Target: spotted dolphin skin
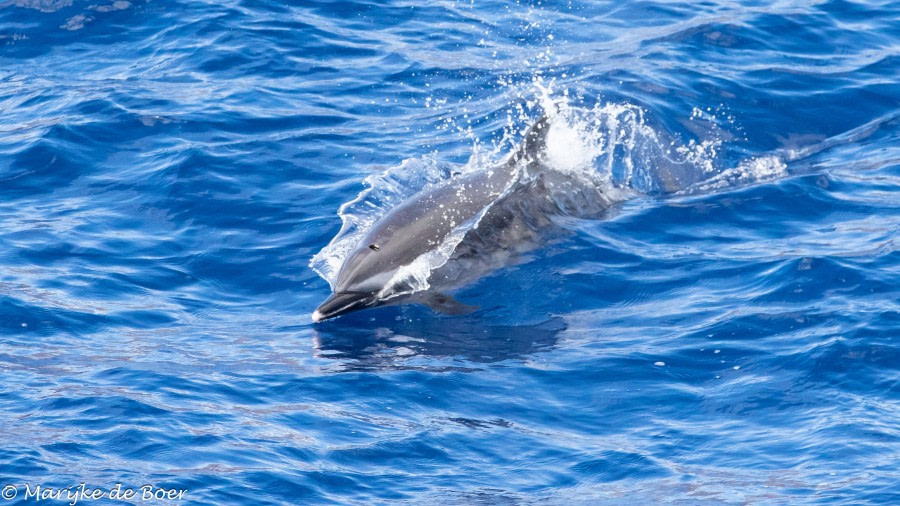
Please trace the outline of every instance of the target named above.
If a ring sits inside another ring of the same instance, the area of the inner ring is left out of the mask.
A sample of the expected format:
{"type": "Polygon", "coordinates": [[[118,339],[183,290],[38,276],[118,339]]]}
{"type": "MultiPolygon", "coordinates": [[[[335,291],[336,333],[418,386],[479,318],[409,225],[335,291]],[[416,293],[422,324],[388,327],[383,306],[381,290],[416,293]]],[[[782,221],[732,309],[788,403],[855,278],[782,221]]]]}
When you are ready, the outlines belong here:
{"type": "MultiPolygon", "coordinates": [[[[498,211],[492,212],[493,203],[516,187],[523,175],[538,171],[545,148],[549,120],[543,116],[528,131],[518,149],[504,162],[486,170],[451,179],[433,188],[422,191],[392,209],[372,226],[342,264],[333,286],[334,293],[319,306],[312,316],[314,323],[359,310],[391,304],[422,303],[440,312],[460,314],[473,309],[431,289],[418,294],[400,279],[397,272],[441,246],[458,225],[477,220],[477,228],[494,228],[484,235],[500,237],[516,222],[498,211]]],[[[475,255],[453,252],[459,259],[475,255]]],[[[449,278],[452,274],[444,273],[442,277],[449,278]]],[[[461,243],[457,248],[469,247],[461,243]]],[[[455,272],[451,277],[460,278],[455,272]]]]}

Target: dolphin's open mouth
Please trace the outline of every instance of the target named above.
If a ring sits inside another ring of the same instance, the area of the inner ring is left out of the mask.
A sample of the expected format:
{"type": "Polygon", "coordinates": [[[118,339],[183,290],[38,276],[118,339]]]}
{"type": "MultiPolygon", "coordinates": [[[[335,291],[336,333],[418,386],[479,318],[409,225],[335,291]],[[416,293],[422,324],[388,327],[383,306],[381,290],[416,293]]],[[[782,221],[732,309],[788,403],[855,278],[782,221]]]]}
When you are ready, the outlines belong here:
{"type": "Polygon", "coordinates": [[[320,305],[312,315],[313,322],[317,322],[332,318],[354,311],[366,308],[372,306],[377,298],[375,292],[335,292],[320,305]]]}

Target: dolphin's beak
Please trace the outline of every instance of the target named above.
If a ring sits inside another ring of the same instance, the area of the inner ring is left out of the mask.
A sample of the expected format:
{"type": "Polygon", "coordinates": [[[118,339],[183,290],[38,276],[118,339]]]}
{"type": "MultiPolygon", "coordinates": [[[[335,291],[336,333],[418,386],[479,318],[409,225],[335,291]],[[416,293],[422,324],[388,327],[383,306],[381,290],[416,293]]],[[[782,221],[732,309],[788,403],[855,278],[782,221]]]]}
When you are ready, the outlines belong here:
{"type": "Polygon", "coordinates": [[[312,315],[313,322],[317,322],[332,318],[354,311],[366,308],[372,306],[376,299],[376,294],[369,292],[335,292],[320,305],[312,315]]]}

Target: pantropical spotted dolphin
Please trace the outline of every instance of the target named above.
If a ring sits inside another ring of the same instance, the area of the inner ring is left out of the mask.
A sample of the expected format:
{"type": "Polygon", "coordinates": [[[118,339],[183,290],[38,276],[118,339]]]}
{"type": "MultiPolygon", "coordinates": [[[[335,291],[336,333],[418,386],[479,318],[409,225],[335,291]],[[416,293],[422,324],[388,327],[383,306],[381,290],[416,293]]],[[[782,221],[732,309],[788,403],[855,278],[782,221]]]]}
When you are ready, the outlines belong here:
{"type": "Polygon", "coordinates": [[[491,168],[451,179],[435,187],[421,191],[392,209],[371,227],[341,265],[333,285],[333,294],[316,309],[311,318],[316,322],[359,310],[390,304],[421,303],[443,313],[459,314],[475,310],[438,291],[462,285],[480,272],[501,266],[516,249],[516,244],[531,236],[545,218],[539,213],[523,212],[522,206],[526,200],[516,196],[526,196],[542,187],[541,173],[550,121],[545,115],[530,127],[519,146],[505,162],[491,168]],[[427,289],[416,288],[411,282],[412,273],[420,262],[425,262],[427,289]],[[448,241],[451,235],[460,231],[459,225],[472,224],[459,241],[448,241]],[[513,205],[496,205],[505,200],[513,205]],[[436,265],[426,263],[438,258],[436,265]]]}

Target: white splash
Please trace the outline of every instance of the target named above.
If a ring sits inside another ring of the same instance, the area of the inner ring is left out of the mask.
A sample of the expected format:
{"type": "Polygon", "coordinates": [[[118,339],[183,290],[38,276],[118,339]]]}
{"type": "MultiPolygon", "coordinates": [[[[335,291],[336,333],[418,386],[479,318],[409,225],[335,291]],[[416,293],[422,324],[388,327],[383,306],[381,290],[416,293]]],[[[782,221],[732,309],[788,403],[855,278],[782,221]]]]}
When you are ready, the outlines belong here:
{"type": "Polygon", "coordinates": [[[742,162],[736,167],[717,172],[714,176],[696,185],[690,187],[681,193],[704,193],[754,183],[770,180],[787,175],[787,166],[783,159],[775,154],[748,159],[742,162]]]}
{"type": "Polygon", "coordinates": [[[589,139],[585,132],[565,121],[556,121],[551,124],[547,137],[546,154],[550,166],[564,172],[573,172],[590,168],[594,155],[589,139]]]}

